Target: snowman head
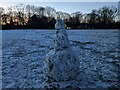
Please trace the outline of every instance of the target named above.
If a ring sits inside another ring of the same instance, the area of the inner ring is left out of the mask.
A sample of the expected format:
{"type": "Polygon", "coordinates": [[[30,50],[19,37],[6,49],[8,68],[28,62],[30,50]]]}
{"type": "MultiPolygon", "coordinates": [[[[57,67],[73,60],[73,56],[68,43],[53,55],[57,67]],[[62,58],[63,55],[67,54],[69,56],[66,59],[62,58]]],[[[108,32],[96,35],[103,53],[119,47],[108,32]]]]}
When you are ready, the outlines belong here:
{"type": "Polygon", "coordinates": [[[64,20],[60,19],[62,18],[57,18],[55,26],[55,29],[59,30],[60,29],[65,29],[65,24],[64,20]]]}

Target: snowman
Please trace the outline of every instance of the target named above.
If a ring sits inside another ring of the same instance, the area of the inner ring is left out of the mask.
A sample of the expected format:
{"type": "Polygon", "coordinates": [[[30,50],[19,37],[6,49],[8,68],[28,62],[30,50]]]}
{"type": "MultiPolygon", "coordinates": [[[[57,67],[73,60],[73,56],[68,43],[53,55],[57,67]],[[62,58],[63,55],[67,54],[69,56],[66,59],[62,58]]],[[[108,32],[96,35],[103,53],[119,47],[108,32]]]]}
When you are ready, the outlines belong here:
{"type": "Polygon", "coordinates": [[[70,41],[69,43],[68,35],[65,29],[65,25],[66,27],[64,20],[60,19],[62,18],[57,18],[55,26],[56,31],[53,41],[53,49],[48,53],[47,53],[45,61],[45,68],[44,73],[47,78],[48,76],[48,80],[51,81],[63,81],[74,80],[78,74],[79,72],[80,63],[79,59],[74,51],[70,46],[70,41]]]}

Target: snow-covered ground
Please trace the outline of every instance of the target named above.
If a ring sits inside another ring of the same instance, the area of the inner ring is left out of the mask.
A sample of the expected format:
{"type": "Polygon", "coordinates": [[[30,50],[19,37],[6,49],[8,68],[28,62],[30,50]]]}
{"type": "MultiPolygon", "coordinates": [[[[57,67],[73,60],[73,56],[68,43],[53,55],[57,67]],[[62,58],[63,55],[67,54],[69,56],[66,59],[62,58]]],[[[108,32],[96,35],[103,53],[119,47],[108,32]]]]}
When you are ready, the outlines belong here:
{"type": "Polygon", "coordinates": [[[85,88],[112,88],[117,87],[115,88],[120,88],[119,74],[120,63],[118,53],[120,53],[118,49],[118,30],[67,30],[70,42],[72,47],[79,57],[80,65],[80,72],[76,78],[75,80],[59,82],[55,82],[49,83],[43,73],[43,69],[45,62],[44,63],[45,57],[45,55],[51,50],[50,45],[55,34],[55,30],[15,30],[11,31],[2,31],[2,54],[3,52],[2,61],[2,82],[3,88],[18,88],[16,87],[23,88],[39,88],[52,87],[63,88],[67,87],[68,88],[72,87],[85,88]]]}

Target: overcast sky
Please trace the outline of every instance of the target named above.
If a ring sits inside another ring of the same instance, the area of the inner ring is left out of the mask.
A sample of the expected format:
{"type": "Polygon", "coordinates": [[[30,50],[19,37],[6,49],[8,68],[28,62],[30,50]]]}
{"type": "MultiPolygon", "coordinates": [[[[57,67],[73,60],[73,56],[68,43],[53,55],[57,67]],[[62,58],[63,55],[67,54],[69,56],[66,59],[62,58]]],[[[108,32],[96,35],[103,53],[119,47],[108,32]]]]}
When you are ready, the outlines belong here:
{"type": "Polygon", "coordinates": [[[44,7],[49,6],[54,8],[58,11],[63,11],[64,12],[71,13],[77,11],[81,11],[83,13],[87,13],[94,9],[98,9],[104,6],[111,6],[118,7],[118,2],[22,2],[24,0],[20,0],[21,2],[10,2],[10,0],[9,1],[8,3],[7,0],[5,1],[7,2],[2,2],[0,3],[0,7],[6,7],[16,5],[20,3],[26,4],[27,5],[28,4],[38,6],[43,6],[44,7]]]}

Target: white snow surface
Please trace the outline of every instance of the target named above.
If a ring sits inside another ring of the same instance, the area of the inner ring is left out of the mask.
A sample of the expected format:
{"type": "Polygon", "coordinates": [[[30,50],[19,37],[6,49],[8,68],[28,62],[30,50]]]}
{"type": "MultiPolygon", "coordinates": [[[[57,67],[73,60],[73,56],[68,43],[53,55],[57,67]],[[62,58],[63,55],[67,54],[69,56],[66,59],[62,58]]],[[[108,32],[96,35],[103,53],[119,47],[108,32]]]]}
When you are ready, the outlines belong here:
{"type": "Polygon", "coordinates": [[[47,79],[43,73],[43,68],[45,64],[45,57],[48,52],[52,49],[51,47],[51,43],[56,31],[54,30],[15,30],[9,31],[11,30],[5,30],[7,31],[2,31],[2,54],[3,52],[2,61],[2,88],[47,88],[54,88],[52,87],[61,88],[71,87],[76,88],[114,88],[112,87],[120,88],[119,73],[120,62],[120,58],[118,55],[120,51],[118,49],[118,30],[67,30],[68,36],[70,41],[70,45],[74,50],[79,58],[80,66],[80,72],[77,76],[75,80],[55,82],[51,82],[51,83],[47,82],[47,79]]]}

